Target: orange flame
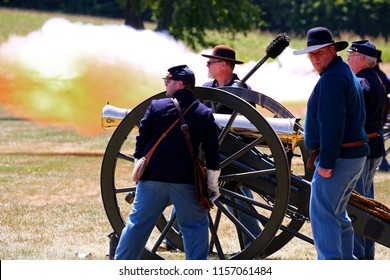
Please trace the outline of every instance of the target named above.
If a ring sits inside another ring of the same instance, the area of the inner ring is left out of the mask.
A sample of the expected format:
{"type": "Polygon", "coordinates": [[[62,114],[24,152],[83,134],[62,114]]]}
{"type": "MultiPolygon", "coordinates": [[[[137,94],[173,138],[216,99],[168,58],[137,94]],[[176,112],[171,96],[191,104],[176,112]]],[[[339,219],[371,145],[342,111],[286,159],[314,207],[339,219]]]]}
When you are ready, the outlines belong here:
{"type": "MultiPolygon", "coordinates": [[[[102,133],[100,118],[103,106],[108,102],[113,105],[120,107],[133,108],[142,101],[151,96],[165,90],[161,77],[166,74],[166,70],[176,62],[164,62],[159,65],[153,56],[147,54],[149,48],[157,48],[146,40],[152,36],[155,41],[161,40],[165,42],[176,43],[153,33],[131,33],[129,38],[130,28],[123,29],[116,37],[119,42],[104,42],[111,39],[105,37],[112,36],[112,30],[83,25],[72,25],[64,20],[48,22],[41,30],[32,33],[25,37],[11,37],[0,49],[0,102],[14,114],[43,124],[75,128],[80,134],[89,135],[102,133]],[[69,37],[64,42],[71,42],[78,39],[74,44],[61,42],[57,42],[57,37],[51,33],[57,34],[60,30],[53,30],[52,23],[58,29],[71,28],[72,34],[80,32],[91,36],[84,39],[69,37]],[[143,51],[142,44],[148,44],[143,51]],[[114,48],[123,43],[120,49],[114,48]],[[153,65],[149,59],[154,59],[153,65]],[[146,42],[137,44],[137,41],[146,42]]],[[[155,55],[163,59],[163,55],[156,50],[155,55]]],[[[122,29],[115,25],[115,30],[122,29]]]]}
{"type": "Polygon", "coordinates": [[[0,76],[1,86],[0,102],[4,104],[15,114],[44,124],[60,126],[71,126],[84,135],[101,133],[100,118],[102,108],[108,101],[119,106],[132,108],[151,95],[162,90],[162,85],[148,83],[149,80],[159,81],[154,77],[145,81],[145,76],[134,70],[126,69],[125,65],[119,66],[96,65],[91,62],[84,74],[73,79],[50,79],[41,77],[35,73],[21,70],[7,69],[14,75],[0,76]]]}
{"type": "MultiPolygon", "coordinates": [[[[0,45],[0,102],[14,114],[43,124],[71,128],[84,135],[92,135],[102,133],[100,125],[101,110],[107,102],[115,106],[125,108],[133,108],[147,98],[166,89],[160,77],[165,76],[167,69],[175,65],[186,64],[195,72],[197,86],[208,80],[207,74],[206,59],[190,51],[183,45],[165,34],[149,31],[139,31],[120,25],[95,26],[90,24],[72,23],[64,19],[55,18],[47,21],[42,28],[23,37],[11,36],[5,44],[0,45]]],[[[249,82],[253,90],[266,94],[277,99],[299,99],[303,93],[306,97],[311,91],[317,78],[301,75],[302,71],[313,73],[310,61],[297,62],[297,56],[289,66],[292,50],[287,49],[280,57],[280,63],[274,62],[264,66],[255,73],[249,82]],[[275,77],[285,82],[275,84],[275,77]],[[286,58],[289,60],[281,70],[281,66],[286,58]],[[293,85],[297,85],[295,94],[293,85]]],[[[241,78],[252,69],[255,63],[254,61],[235,67],[235,71],[241,78]]]]}

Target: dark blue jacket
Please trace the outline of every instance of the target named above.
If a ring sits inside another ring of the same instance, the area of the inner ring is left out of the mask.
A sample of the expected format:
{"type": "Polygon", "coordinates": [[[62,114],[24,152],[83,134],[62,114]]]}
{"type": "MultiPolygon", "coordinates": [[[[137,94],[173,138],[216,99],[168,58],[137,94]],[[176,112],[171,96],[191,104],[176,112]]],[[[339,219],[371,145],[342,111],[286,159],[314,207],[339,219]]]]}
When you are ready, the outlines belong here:
{"type": "MultiPolygon", "coordinates": [[[[158,146],[153,154],[141,180],[148,180],[175,183],[194,183],[193,165],[181,126],[180,121],[167,135],[158,146]]],[[[200,143],[205,155],[207,169],[219,170],[219,149],[217,129],[211,109],[196,100],[192,92],[186,89],[180,89],[173,95],[178,101],[183,112],[193,101],[197,101],[184,117],[188,125],[194,151],[196,156],[198,153],[200,143]]],[[[157,140],[178,117],[178,113],[170,97],[157,100],[153,100],[140,123],[139,134],[136,138],[136,147],[134,155],[135,158],[140,158],[146,154],[157,140]]]]}
{"type": "MultiPolygon", "coordinates": [[[[387,95],[381,82],[379,78],[372,68],[367,68],[360,71],[355,75],[359,78],[363,92],[365,103],[366,115],[365,130],[367,134],[376,133],[380,133],[382,129],[384,116],[387,105],[387,95]]],[[[367,158],[375,158],[382,157],[385,153],[383,138],[379,136],[375,137],[370,137],[368,142],[370,149],[370,154],[367,158]]]]}
{"type": "Polygon", "coordinates": [[[365,118],[364,99],[360,83],[347,64],[342,61],[341,57],[336,57],[328,66],[321,76],[311,94],[308,101],[304,132],[305,134],[305,143],[310,150],[314,150],[320,147],[319,162],[319,166],[328,169],[333,169],[337,158],[357,158],[369,155],[369,148],[367,144],[362,145],[355,147],[341,147],[341,143],[347,143],[363,141],[368,141],[364,128],[365,118]]]}
{"type": "MultiPolygon", "coordinates": [[[[209,81],[203,84],[204,87],[211,87],[215,88],[218,87],[217,81],[215,79],[210,81],[209,81]]],[[[237,75],[238,74],[233,73],[233,75],[232,80],[227,84],[222,86],[232,86],[236,80],[240,80],[239,79],[237,75]]],[[[246,88],[251,89],[251,87],[245,83],[244,83],[243,87],[246,88]]]]}
{"type": "MultiPolygon", "coordinates": [[[[224,114],[231,114],[233,111],[233,109],[224,105],[222,105],[217,111],[217,113],[224,114]]],[[[218,86],[217,81],[218,80],[214,79],[203,84],[204,87],[208,87],[217,88],[218,86]]],[[[233,86],[234,82],[239,79],[237,75],[238,74],[233,73],[233,76],[230,82],[225,85],[222,86],[226,87],[233,86]]],[[[243,86],[244,88],[251,89],[251,88],[248,84],[244,83],[243,86]]],[[[204,103],[209,107],[211,107],[211,104],[208,102],[204,103]]],[[[256,106],[256,104],[252,103],[251,103],[255,108],[256,106]]]]}

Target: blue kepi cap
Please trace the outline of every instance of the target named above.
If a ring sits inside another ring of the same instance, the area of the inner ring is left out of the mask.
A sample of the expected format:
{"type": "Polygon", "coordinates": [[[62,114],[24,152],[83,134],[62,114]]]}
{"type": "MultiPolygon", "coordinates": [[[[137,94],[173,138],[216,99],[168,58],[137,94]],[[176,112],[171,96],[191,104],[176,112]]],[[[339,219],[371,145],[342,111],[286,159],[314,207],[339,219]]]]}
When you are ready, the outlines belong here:
{"type": "Polygon", "coordinates": [[[186,65],[180,65],[178,66],[172,67],[167,70],[168,71],[167,78],[174,80],[182,81],[187,82],[191,84],[195,84],[195,76],[192,70],[186,65]]]}
{"type": "Polygon", "coordinates": [[[348,51],[350,52],[355,51],[353,52],[358,52],[360,53],[368,56],[377,58],[378,53],[374,44],[368,40],[361,40],[357,41],[354,41],[350,47],[348,51]]]}

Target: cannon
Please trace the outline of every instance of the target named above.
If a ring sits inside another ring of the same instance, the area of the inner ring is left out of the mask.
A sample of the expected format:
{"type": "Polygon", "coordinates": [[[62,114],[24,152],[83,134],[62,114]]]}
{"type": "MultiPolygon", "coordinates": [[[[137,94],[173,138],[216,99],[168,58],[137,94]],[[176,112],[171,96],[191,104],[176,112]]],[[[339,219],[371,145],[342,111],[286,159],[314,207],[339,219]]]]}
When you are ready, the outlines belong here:
{"type": "MultiPolygon", "coordinates": [[[[215,203],[214,209],[209,212],[210,227],[210,254],[220,259],[243,259],[264,258],[271,255],[282,248],[294,237],[313,244],[312,238],[299,232],[304,223],[310,221],[309,214],[310,180],[314,170],[306,167],[299,171],[292,170],[292,161],[299,160],[306,163],[311,154],[303,144],[303,129],[296,118],[282,105],[266,95],[247,89],[234,87],[214,88],[196,87],[194,94],[201,102],[210,102],[213,108],[222,105],[232,108],[233,113],[222,116],[215,114],[219,130],[221,176],[218,180],[222,195],[215,203]],[[238,218],[238,213],[244,213],[258,220],[262,230],[259,236],[253,236],[238,218]],[[252,199],[242,193],[242,187],[249,188],[254,195],[252,199]],[[244,246],[244,236],[252,240],[251,246],[244,246]],[[257,109],[251,105],[254,101],[257,105],[257,109]]],[[[139,122],[152,100],[166,97],[164,91],[143,102],[131,110],[119,110],[107,105],[102,115],[102,125],[106,127],[116,127],[106,149],[103,159],[101,171],[101,193],[106,214],[114,231],[119,235],[125,225],[126,218],[131,209],[128,197],[135,193],[136,187],[130,178],[134,160],[132,156],[139,122]]],[[[356,232],[390,248],[390,221],[383,220],[350,202],[348,208],[356,232]]],[[[166,253],[156,250],[166,236],[177,248],[183,250],[182,240],[179,232],[172,226],[176,216],[170,216],[171,205],[167,205],[167,209],[156,224],[156,237],[148,241],[142,259],[164,259],[166,253]]]]}
{"type": "MultiPolygon", "coordinates": [[[[303,131],[300,121],[284,106],[268,96],[252,90],[241,87],[239,80],[235,86],[218,88],[195,87],[194,96],[202,102],[210,104],[219,130],[220,158],[221,174],[219,178],[219,184],[221,195],[214,203],[214,208],[209,212],[210,252],[210,259],[242,259],[265,258],[278,251],[294,238],[313,244],[311,236],[299,232],[305,222],[310,222],[309,213],[310,183],[314,170],[305,165],[312,153],[304,146],[303,131]],[[256,236],[251,233],[241,221],[240,215],[246,215],[258,220],[262,231],[256,236]],[[217,114],[219,106],[226,106],[232,109],[230,114],[217,114]],[[254,197],[246,196],[242,188],[250,189],[254,197]],[[244,239],[251,240],[250,244],[245,244],[244,239]]],[[[101,192],[104,208],[115,235],[119,236],[126,222],[137,187],[130,176],[134,163],[133,153],[139,122],[153,99],[166,98],[164,91],[145,100],[134,108],[126,109],[107,105],[103,108],[102,119],[102,127],[115,129],[106,148],[101,166],[101,192]]],[[[354,194],[348,208],[356,233],[371,239],[390,248],[390,221],[388,208],[382,204],[379,212],[386,214],[380,216],[360,205],[361,198],[354,194]]],[[[165,237],[180,250],[184,251],[181,233],[173,226],[176,218],[175,214],[171,215],[172,205],[167,205],[166,209],[159,219],[142,255],[142,259],[156,259],[173,258],[168,252],[162,252],[157,249],[165,237]]],[[[275,58],[287,46],[285,36],[278,37],[267,49],[267,54],[241,82],[245,82],[262,63],[269,57],[275,58]]],[[[179,252],[177,258],[183,257],[179,252]]]]}

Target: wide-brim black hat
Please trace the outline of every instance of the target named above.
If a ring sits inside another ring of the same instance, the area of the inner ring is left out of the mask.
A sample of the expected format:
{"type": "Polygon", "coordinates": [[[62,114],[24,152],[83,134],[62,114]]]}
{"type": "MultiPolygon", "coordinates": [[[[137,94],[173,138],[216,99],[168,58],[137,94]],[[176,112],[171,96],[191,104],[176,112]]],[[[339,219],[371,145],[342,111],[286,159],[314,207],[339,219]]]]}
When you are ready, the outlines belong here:
{"type": "Polygon", "coordinates": [[[206,54],[202,54],[202,56],[209,58],[214,58],[222,60],[231,62],[235,64],[243,64],[244,62],[237,60],[236,61],[236,57],[235,50],[234,49],[226,45],[217,45],[213,50],[211,54],[212,55],[206,54]]]}
{"type": "Polygon", "coordinates": [[[307,46],[305,49],[294,51],[293,54],[297,55],[309,53],[330,45],[334,45],[335,48],[337,52],[343,50],[348,47],[348,42],[346,41],[340,41],[336,42],[333,40],[331,32],[326,28],[324,27],[318,27],[310,29],[307,33],[307,46]]]}

